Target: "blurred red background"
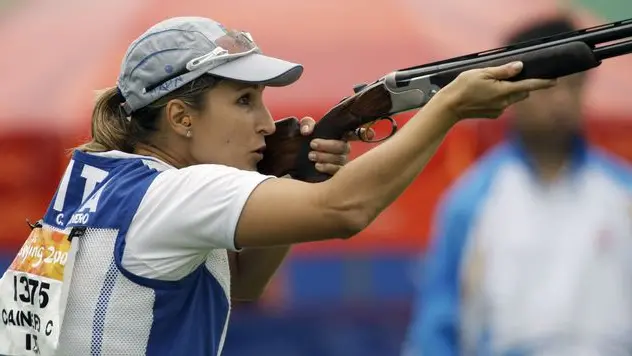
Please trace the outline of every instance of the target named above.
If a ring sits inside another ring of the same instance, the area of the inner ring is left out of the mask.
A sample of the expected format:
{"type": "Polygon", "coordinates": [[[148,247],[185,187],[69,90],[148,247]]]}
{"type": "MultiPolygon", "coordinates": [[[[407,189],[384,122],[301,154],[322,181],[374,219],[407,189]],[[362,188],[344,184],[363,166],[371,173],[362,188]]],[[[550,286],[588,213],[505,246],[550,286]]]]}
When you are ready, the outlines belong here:
{"type": "MultiPolygon", "coordinates": [[[[370,7],[360,0],[310,2],[297,7],[293,0],[274,0],[259,2],[236,0],[227,3],[187,0],[156,5],[150,0],[125,1],[116,0],[105,2],[26,3],[18,7],[0,23],[0,41],[8,55],[0,57],[0,77],[4,79],[0,92],[0,139],[2,161],[0,176],[0,197],[1,248],[7,251],[16,249],[26,234],[25,218],[36,220],[46,207],[68,158],[66,150],[88,137],[93,90],[115,84],[120,60],[130,42],[150,25],[169,16],[192,15],[208,16],[223,21],[227,26],[248,29],[267,53],[303,63],[306,69],[300,82],[288,88],[270,89],[266,97],[276,118],[290,115],[319,117],[341,98],[349,94],[354,84],[373,80],[393,70],[444,58],[495,47],[509,30],[538,17],[549,16],[559,11],[554,2],[541,0],[528,2],[488,0],[475,5],[452,1],[419,4],[405,1],[373,1],[370,7]],[[496,16],[490,9],[500,5],[521,16],[496,16]]],[[[365,231],[353,240],[318,243],[296,247],[296,253],[384,251],[411,251],[424,246],[435,203],[446,187],[485,149],[498,138],[503,124],[473,121],[461,124],[453,131],[427,169],[406,193],[365,231]]],[[[632,107],[628,99],[632,84],[623,73],[632,67],[632,57],[620,57],[609,61],[594,71],[586,107],[590,136],[598,143],[628,158],[632,158],[632,152],[626,136],[631,132],[632,107]]],[[[580,25],[587,26],[605,22],[585,11],[572,10],[580,25]]],[[[354,144],[354,155],[361,154],[372,145],[354,144]]],[[[402,114],[397,119],[402,126],[411,114],[402,114]]]]}

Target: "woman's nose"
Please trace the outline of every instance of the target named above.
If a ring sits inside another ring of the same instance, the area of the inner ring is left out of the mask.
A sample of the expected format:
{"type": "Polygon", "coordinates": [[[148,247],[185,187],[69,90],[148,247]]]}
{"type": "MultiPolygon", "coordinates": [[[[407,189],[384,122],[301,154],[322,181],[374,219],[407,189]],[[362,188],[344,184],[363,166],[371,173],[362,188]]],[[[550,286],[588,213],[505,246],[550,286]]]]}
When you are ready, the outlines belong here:
{"type": "Polygon", "coordinates": [[[276,127],[275,122],[272,117],[268,110],[265,110],[265,113],[261,115],[260,120],[258,120],[258,123],[257,132],[262,134],[266,136],[274,134],[276,130],[276,127]]]}

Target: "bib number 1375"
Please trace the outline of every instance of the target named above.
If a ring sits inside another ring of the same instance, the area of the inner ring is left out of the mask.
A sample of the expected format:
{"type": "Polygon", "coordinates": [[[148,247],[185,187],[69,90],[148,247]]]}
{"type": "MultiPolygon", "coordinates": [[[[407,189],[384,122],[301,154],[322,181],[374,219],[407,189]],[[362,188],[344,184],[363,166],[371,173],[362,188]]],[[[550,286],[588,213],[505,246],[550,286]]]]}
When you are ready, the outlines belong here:
{"type": "Polygon", "coordinates": [[[0,311],[2,323],[0,327],[0,355],[21,355],[25,354],[46,355],[52,354],[57,346],[63,314],[65,309],[64,278],[66,270],[73,261],[69,254],[71,245],[68,233],[39,227],[34,229],[3,276],[0,280],[0,311]]]}
{"type": "Polygon", "coordinates": [[[14,286],[14,301],[19,301],[33,305],[35,305],[43,309],[49,304],[49,297],[48,292],[50,288],[50,283],[45,282],[41,282],[36,279],[32,279],[25,275],[18,276],[14,274],[13,278],[14,286]]]}

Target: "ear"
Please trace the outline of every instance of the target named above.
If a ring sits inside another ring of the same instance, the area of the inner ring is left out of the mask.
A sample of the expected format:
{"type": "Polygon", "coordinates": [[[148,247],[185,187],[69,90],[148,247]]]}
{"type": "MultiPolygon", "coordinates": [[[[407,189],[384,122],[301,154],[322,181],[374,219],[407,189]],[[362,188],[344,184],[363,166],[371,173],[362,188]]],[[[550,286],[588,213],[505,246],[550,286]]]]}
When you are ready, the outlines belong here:
{"type": "Polygon", "coordinates": [[[166,117],[170,127],[179,135],[180,135],[186,138],[191,129],[192,121],[193,121],[191,116],[192,112],[190,108],[181,100],[177,99],[173,99],[168,102],[165,108],[166,117]]]}

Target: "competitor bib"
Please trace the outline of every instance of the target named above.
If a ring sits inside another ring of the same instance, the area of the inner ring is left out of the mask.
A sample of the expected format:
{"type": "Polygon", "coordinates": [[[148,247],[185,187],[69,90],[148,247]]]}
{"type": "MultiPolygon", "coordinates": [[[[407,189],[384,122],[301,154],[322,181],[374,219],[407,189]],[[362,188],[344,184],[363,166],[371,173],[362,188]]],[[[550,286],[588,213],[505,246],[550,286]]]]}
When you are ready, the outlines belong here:
{"type": "Polygon", "coordinates": [[[64,318],[69,286],[77,248],[78,238],[86,229],[76,227],[62,232],[37,223],[10,266],[0,280],[0,355],[14,356],[21,355],[53,355],[57,349],[61,326],[64,318]]]}

